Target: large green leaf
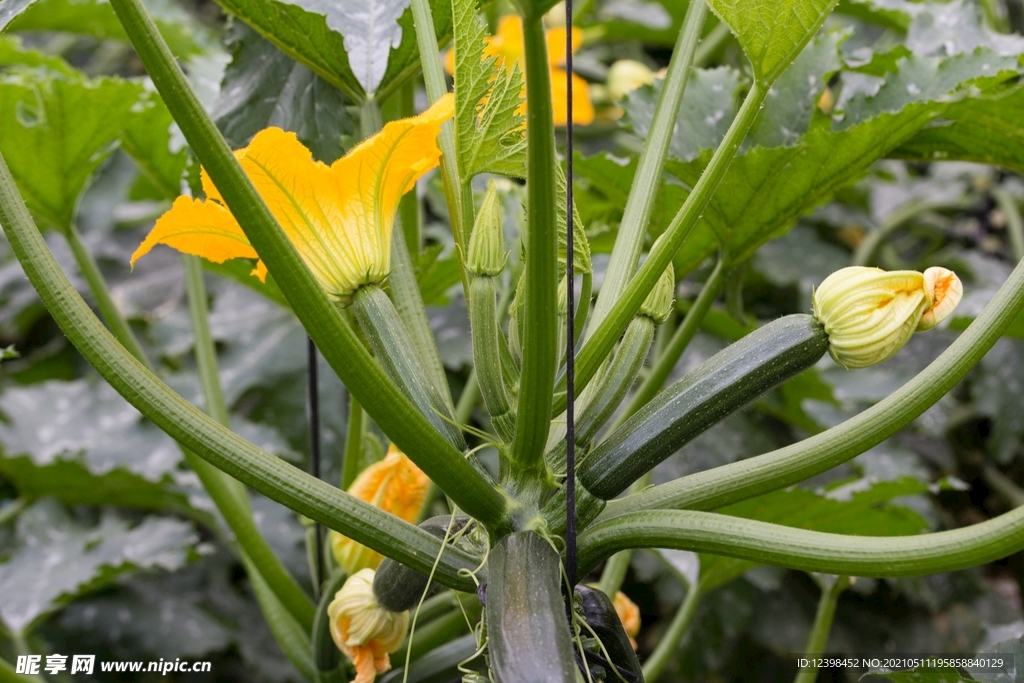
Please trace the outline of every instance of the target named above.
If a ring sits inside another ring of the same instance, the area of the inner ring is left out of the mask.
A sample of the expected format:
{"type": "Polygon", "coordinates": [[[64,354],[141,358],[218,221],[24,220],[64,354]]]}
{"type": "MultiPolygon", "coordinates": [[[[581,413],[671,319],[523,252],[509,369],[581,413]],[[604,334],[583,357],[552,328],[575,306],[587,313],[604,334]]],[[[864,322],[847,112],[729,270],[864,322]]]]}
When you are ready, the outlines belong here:
{"type": "Polygon", "coordinates": [[[190,524],[173,519],[150,517],[133,527],[112,513],[104,513],[97,526],[86,526],[73,520],[57,502],[47,499],[37,503],[22,512],[17,521],[17,548],[0,566],[0,619],[13,633],[22,633],[39,619],[79,595],[110,584],[119,575],[138,569],[176,570],[186,562],[190,549],[197,540],[190,524]]]}
{"type": "Polygon", "coordinates": [[[11,22],[28,8],[35,0],[6,0],[0,7],[0,31],[3,31],[11,22]]]}
{"type": "Polygon", "coordinates": [[[814,35],[835,6],[838,0],[709,0],[708,5],[733,31],[751,62],[755,77],[758,81],[768,85],[775,81],[814,35]]]}
{"type": "Polygon", "coordinates": [[[357,125],[346,111],[347,98],[335,87],[286,55],[244,23],[236,21],[229,28],[227,42],[234,57],[225,72],[213,118],[233,149],[244,147],[259,130],[272,126],[295,132],[300,141],[310,149],[317,160],[330,164],[343,154],[342,138],[353,136],[357,125]]]}
{"type": "Polygon", "coordinates": [[[521,177],[525,174],[526,152],[524,118],[516,113],[521,104],[523,79],[517,66],[510,73],[499,65],[495,57],[485,57],[483,53],[484,40],[487,35],[486,25],[478,15],[476,0],[456,0],[452,3],[454,12],[456,130],[461,177],[467,182],[475,175],[486,172],[521,177]]]}
{"type": "MultiPolygon", "coordinates": [[[[379,100],[384,100],[406,79],[419,70],[419,60],[409,0],[295,0],[288,2],[277,0],[217,0],[222,7],[250,25],[285,53],[303,64],[358,102],[369,93],[379,100]]],[[[432,0],[431,5],[437,38],[443,43],[451,35],[452,23],[451,5],[445,0],[432,0]]]]}
{"type": "Polygon", "coordinates": [[[120,135],[121,149],[135,160],[147,179],[167,198],[173,198],[181,194],[181,179],[188,161],[188,153],[184,145],[175,144],[172,132],[176,130],[172,117],[157,94],[148,91],[141,94],[120,135]]]}
{"type": "MultiPolygon", "coordinates": [[[[799,488],[774,492],[720,509],[723,514],[804,529],[833,533],[870,536],[890,536],[919,534],[929,528],[924,519],[910,509],[889,504],[896,497],[922,493],[928,490],[927,485],[915,479],[905,477],[894,481],[874,483],[866,480],[851,483],[822,494],[799,488]]],[[[724,583],[754,567],[756,563],[713,555],[701,555],[701,585],[703,590],[709,590],[724,583]]]]}
{"type": "MultiPolygon", "coordinates": [[[[19,0],[24,7],[18,16],[10,21],[7,31],[55,31],[87,35],[102,40],[112,39],[127,42],[127,37],[108,0],[19,0]]],[[[172,0],[146,0],[145,4],[172,51],[179,57],[185,57],[203,52],[215,43],[214,35],[172,0]]],[[[5,24],[3,13],[6,8],[6,0],[4,10],[0,10],[0,29],[5,24]]]]}
{"type": "Polygon", "coordinates": [[[140,84],[112,78],[90,80],[63,77],[48,70],[28,70],[22,69],[0,76],[0,149],[31,211],[44,226],[65,230],[72,224],[76,203],[87,182],[112,149],[143,92],[140,84]]]}

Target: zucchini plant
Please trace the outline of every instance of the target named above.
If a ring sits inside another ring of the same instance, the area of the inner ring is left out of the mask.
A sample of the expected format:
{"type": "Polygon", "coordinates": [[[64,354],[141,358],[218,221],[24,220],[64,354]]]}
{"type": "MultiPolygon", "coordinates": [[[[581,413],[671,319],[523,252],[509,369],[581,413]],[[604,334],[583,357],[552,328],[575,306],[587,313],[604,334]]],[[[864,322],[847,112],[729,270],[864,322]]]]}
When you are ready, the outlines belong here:
{"type": "MultiPolygon", "coordinates": [[[[0,133],[0,224],[24,272],[64,334],[102,378],[179,446],[226,524],[272,634],[297,670],[311,681],[492,681],[496,683],[656,680],[686,631],[702,593],[758,563],[831,575],[808,652],[824,648],[838,596],[855,577],[920,576],[988,563],[1024,549],[1024,507],[971,526],[932,533],[885,536],[830,526],[829,516],[787,522],[758,517],[756,503],[841,465],[889,438],[934,405],[982,359],[1024,310],[1024,265],[1017,268],[953,343],[904,385],[869,409],[784,448],[651,486],[651,471],[701,434],[819,364],[836,363],[850,373],[884,361],[951,315],[965,291],[957,275],[938,264],[920,271],[872,268],[872,241],[857,262],[818,282],[810,311],[776,318],[751,329],[741,308],[744,267],[758,249],[884,158],[979,161],[1024,170],[1019,114],[1024,40],[978,25],[970,46],[947,40],[938,54],[902,44],[861,61],[839,50],[851,31],[828,23],[839,0],[689,0],[673,25],[671,60],[658,80],[641,68],[618,69],[648,83],[627,113],[641,146],[628,172],[613,159],[572,155],[573,124],[599,126],[586,81],[570,67],[584,34],[546,0],[477,5],[476,0],[418,0],[370,3],[370,19],[347,3],[321,11],[313,1],[217,0],[235,19],[234,34],[263,37],[300,66],[309,88],[334,87],[338,118],[351,116],[352,140],[273,120],[234,139],[228,113],[210,114],[143,0],[109,0],[154,89],[124,79],[91,79],[58,61],[8,44],[9,88],[35,94],[16,104],[27,129],[75,105],[68,92],[109,90],[110,132],[98,121],[75,141],[82,154],[63,182],[42,177],[5,131],[0,133]],[[248,286],[294,316],[350,396],[340,487],[273,456],[232,429],[207,316],[203,269],[248,286]],[[139,163],[166,206],[130,262],[166,246],[182,252],[205,413],[165,382],[120,310],[74,223],[75,201],[114,142],[139,163]],[[635,651],[636,622],[618,593],[636,548],[701,552],[719,563],[688,579],[686,599],[658,646],[644,658],[635,651]],[[417,183],[422,177],[453,252],[450,285],[467,304],[473,370],[461,387],[451,382],[424,303],[430,259],[417,183]],[[308,595],[256,526],[250,489],[331,530],[327,551],[311,532],[313,596],[308,595]],[[734,343],[667,383],[724,289],[738,333],[734,343]],[[63,271],[39,227],[63,233],[104,321],[96,316],[63,271]],[[695,68],[728,41],[743,59],[740,70],[695,68]],[[362,469],[373,423],[392,445],[382,460],[362,469]],[[604,197],[616,190],[614,235],[598,231],[604,197]],[[680,318],[678,284],[688,277],[702,286],[680,318]],[[525,206],[512,247],[508,244],[514,199],[525,206]],[[417,115],[413,97],[421,78],[428,105],[417,115]]],[[[0,21],[28,21],[30,2],[19,2],[0,21]]]]}

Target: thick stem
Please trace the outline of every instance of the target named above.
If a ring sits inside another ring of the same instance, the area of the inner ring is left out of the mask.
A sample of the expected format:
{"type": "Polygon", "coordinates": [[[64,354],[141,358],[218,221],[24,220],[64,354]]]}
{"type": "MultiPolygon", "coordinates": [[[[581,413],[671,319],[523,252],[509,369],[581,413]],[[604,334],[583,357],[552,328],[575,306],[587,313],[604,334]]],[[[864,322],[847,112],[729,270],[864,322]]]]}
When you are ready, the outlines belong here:
{"type": "MultiPolygon", "coordinates": [[[[29,279],[58,325],[87,361],[116,391],[186,449],[202,457],[207,463],[278,502],[408,566],[429,572],[442,547],[437,538],[375,507],[346,494],[245,441],[185,401],[128,352],[98,320],[62,272],[31,217],[0,154],[0,223],[14,252],[29,279]]],[[[454,548],[446,548],[437,572],[438,582],[463,590],[474,590],[474,583],[458,575],[460,568],[474,569],[478,560],[454,548]]],[[[462,494],[480,480],[498,501],[497,506],[489,508],[501,521],[506,504],[504,495],[490,486],[480,474],[458,454],[458,461],[465,464],[460,486],[455,493],[462,494]]],[[[425,471],[435,462],[425,461],[425,471]]]]}
{"type": "Polygon", "coordinates": [[[469,514],[492,528],[503,525],[508,501],[424,417],[415,405],[389,380],[321,288],[234,157],[225,140],[199,102],[141,0],[113,0],[112,5],[136,51],[186,139],[250,241],[270,271],[293,310],[343,384],[358,397],[365,409],[392,441],[469,514]]]}
{"type": "Polygon", "coordinates": [[[500,349],[500,334],[496,306],[496,295],[494,277],[474,275],[471,279],[469,309],[473,341],[474,367],[482,395],[493,425],[500,438],[507,443],[514,435],[515,419],[502,372],[500,349]]]}
{"type": "Polygon", "coordinates": [[[666,231],[655,244],[646,260],[604,318],[596,327],[580,352],[577,360],[576,389],[579,393],[592,378],[624,329],[675,255],[703,213],[728,169],[740,145],[756,118],[769,88],[759,82],[755,82],[723,139],[700,178],[666,231]]]}
{"type": "MultiPolygon", "coordinates": [[[[814,622],[805,650],[806,657],[813,661],[817,657],[824,654],[834,618],[838,600],[841,594],[851,583],[850,577],[845,576],[831,577],[831,583],[822,590],[814,622]]],[[[813,683],[818,679],[818,666],[809,666],[799,670],[793,683],[813,683]]]]}
{"type": "Polygon", "coordinates": [[[523,21],[527,90],[527,211],[528,233],[526,238],[525,291],[521,324],[523,331],[523,356],[515,435],[511,448],[510,469],[514,478],[522,482],[541,479],[544,475],[543,455],[550,422],[553,386],[558,355],[557,338],[558,317],[557,294],[558,282],[556,189],[554,179],[556,161],[550,75],[542,16],[524,16],[523,21]]]}
{"type": "Polygon", "coordinates": [[[349,409],[345,448],[344,452],[340,488],[347,491],[360,472],[360,467],[363,460],[364,438],[366,431],[366,415],[357,399],[349,394],[349,409]]]}
{"type": "Polygon", "coordinates": [[[692,66],[696,49],[706,17],[707,9],[704,0],[695,0],[690,3],[674,49],[633,182],[598,298],[594,310],[589,336],[608,315],[613,305],[621,296],[636,269],[658,190],[662,186],[661,175],[692,66]]]}
{"type": "Polygon", "coordinates": [[[73,225],[64,233],[80,271],[86,281],[104,319],[114,336],[134,357],[144,363],[149,363],[144,352],[127,321],[121,313],[113,299],[103,276],[91,254],[85,246],[76,227],[73,225]]]}
{"type": "Polygon", "coordinates": [[[919,374],[888,397],[849,420],[800,442],[763,455],[691,475],[646,490],[610,504],[605,512],[608,516],[621,514],[626,511],[661,508],[715,509],[738,501],[792,485],[844,463],[890,437],[919,416],[959,382],[987,352],[1024,307],[1024,261],[1022,261],[978,317],[941,355],[919,374]]]}

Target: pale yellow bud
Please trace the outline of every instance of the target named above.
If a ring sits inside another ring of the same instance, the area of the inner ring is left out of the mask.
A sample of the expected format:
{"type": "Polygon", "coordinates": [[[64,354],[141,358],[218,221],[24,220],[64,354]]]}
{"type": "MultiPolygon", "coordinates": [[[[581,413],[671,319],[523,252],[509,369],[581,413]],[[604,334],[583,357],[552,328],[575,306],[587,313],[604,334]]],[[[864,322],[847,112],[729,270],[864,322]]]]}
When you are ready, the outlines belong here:
{"type": "Polygon", "coordinates": [[[617,61],[609,68],[606,84],[611,100],[616,101],[621,99],[628,93],[644,85],[650,85],[654,82],[655,73],[640,61],[626,59],[617,61]]]}
{"type": "Polygon", "coordinates": [[[865,367],[879,363],[893,356],[909,339],[914,332],[933,328],[953,311],[962,296],[962,284],[953,272],[943,268],[930,268],[922,274],[916,271],[897,271],[887,272],[877,268],[855,266],[841,269],[825,279],[814,293],[814,314],[824,326],[829,338],[829,351],[836,362],[848,368],[865,367]]]}
{"type": "Polygon", "coordinates": [[[373,683],[376,675],[387,671],[391,668],[389,654],[398,649],[404,640],[409,626],[409,612],[391,612],[381,607],[374,596],[372,586],[375,573],[373,569],[363,569],[348,578],[343,586],[337,593],[328,608],[331,636],[338,647],[356,666],[356,677],[352,683],[373,683]]]}
{"type": "Polygon", "coordinates": [[[675,286],[674,268],[671,262],[640,307],[639,314],[649,317],[658,325],[663,324],[668,318],[671,313],[674,300],[675,286]]]}

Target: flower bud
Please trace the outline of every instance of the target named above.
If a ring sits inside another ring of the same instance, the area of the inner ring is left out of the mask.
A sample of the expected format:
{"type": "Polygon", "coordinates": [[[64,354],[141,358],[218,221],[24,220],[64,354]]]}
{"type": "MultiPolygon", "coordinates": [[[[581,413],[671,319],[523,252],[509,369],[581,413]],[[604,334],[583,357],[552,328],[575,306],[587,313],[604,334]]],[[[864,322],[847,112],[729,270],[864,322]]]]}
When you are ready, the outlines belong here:
{"type": "Polygon", "coordinates": [[[466,265],[470,272],[478,275],[495,277],[500,274],[505,264],[504,238],[500,212],[499,200],[494,181],[491,180],[473,228],[469,244],[466,265]]]}
{"type": "Polygon", "coordinates": [[[674,268],[671,262],[640,307],[639,314],[650,318],[658,325],[665,323],[671,312],[674,299],[675,287],[674,268]]]}
{"type": "Polygon", "coordinates": [[[373,683],[377,675],[391,669],[389,654],[398,649],[404,640],[409,626],[409,612],[390,612],[377,604],[372,588],[375,572],[371,569],[363,569],[348,578],[328,607],[330,631],[335,644],[355,665],[356,677],[353,683],[373,683]]]}
{"type": "MultiPolygon", "coordinates": [[[[384,459],[368,467],[360,473],[350,487],[348,493],[408,522],[413,522],[417,518],[428,491],[430,480],[407,456],[392,445],[384,459]]],[[[366,568],[375,569],[384,558],[379,553],[333,530],[330,535],[332,552],[337,562],[350,576],[366,568]]]]}
{"type": "Polygon", "coordinates": [[[641,623],[640,612],[638,606],[627,596],[619,590],[614,597],[613,602],[613,606],[634,649],[638,648],[634,637],[639,633],[641,623]]]}
{"type": "Polygon", "coordinates": [[[614,62],[609,69],[606,82],[608,92],[614,102],[621,99],[628,93],[644,85],[650,85],[654,82],[655,73],[640,61],[625,59],[614,62]]]}
{"type": "Polygon", "coordinates": [[[952,312],[962,297],[962,286],[955,273],[943,268],[929,268],[923,274],[915,271],[884,271],[878,268],[848,267],[837,271],[824,280],[814,294],[814,314],[824,326],[829,338],[829,351],[836,362],[848,368],[865,367],[879,363],[893,356],[909,339],[914,332],[932,329],[952,312]]]}

